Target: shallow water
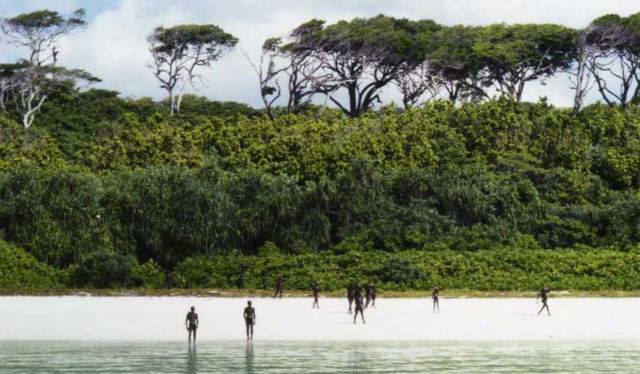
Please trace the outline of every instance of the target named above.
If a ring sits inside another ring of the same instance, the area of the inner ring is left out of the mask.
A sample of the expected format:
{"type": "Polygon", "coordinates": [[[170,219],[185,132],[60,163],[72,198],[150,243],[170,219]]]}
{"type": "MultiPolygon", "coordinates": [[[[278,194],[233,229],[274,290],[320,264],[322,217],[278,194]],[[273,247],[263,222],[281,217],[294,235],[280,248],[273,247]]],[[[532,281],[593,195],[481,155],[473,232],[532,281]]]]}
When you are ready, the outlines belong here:
{"type": "Polygon", "coordinates": [[[512,373],[541,373],[638,372],[640,362],[640,342],[586,342],[574,341],[545,343],[541,342],[376,342],[256,342],[252,343],[203,341],[195,349],[182,342],[84,342],[62,341],[0,341],[0,373],[253,373],[416,373],[435,372],[512,373]]]}

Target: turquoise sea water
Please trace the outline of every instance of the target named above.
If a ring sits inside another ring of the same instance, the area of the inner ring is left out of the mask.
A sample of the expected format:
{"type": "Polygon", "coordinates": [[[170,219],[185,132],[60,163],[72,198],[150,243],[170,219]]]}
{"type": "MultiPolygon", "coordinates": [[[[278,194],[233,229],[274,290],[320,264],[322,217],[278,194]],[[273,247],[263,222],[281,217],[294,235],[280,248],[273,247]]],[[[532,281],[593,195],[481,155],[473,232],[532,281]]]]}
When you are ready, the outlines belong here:
{"type": "Polygon", "coordinates": [[[472,373],[594,373],[599,372],[622,373],[640,372],[640,342],[459,342],[258,342],[247,344],[243,342],[222,342],[204,341],[191,348],[184,342],[81,342],[59,341],[0,341],[0,373],[383,373],[467,372],[472,373]]]}

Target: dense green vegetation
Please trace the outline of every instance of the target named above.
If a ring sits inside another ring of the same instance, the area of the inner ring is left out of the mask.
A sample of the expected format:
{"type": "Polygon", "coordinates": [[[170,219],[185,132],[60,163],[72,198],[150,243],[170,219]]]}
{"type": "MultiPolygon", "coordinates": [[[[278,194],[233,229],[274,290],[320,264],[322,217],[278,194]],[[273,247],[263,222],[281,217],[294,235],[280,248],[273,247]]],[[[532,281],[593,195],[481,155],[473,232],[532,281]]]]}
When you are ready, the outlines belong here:
{"type": "Polygon", "coordinates": [[[286,276],[289,287],[306,288],[316,279],[324,289],[339,289],[352,280],[372,281],[387,289],[440,287],[485,290],[527,290],[541,286],[587,290],[640,288],[637,272],[640,225],[640,13],[624,17],[605,14],[580,31],[553,24],[445,26],[430,20],[398,19],[382,15],[334,22],[313,19],[298,26],[287,36],[266,39],[260,62],[249,61],[258,77],[264,110],[183,94],[188,86],[195,90],[204,70],[234,48],[239,40],[215,25],[157,26],[148,37],[152,72],[169,98],[163,101],[123,99],[116,91],[79,89],[80,84],[100,81],[88,72],[58,66],[60,38],[87,25],[82,8],[67,16],[45,10],[0,19],[0,37],[27,54],[0,69],[0,288],[41,287],[270,287],[277,275],[286,276]],[[525,84],[561,74],[573,77],[574,107],[561,110],[545,103],[522,103],[525,84]],[[401,93],[403,108],[380,106],[382,93],[393,85],[401,93]],[[592,85],[606,103],[584,107],[584,97],[592,85]],[[312,105],[320,97],[333,104],[332,108],[312,105]]]}
{"type": "Polygon", "coordinates": [[[51,121],[32,131],[27,143],[18,123],[9,116],[3,117],[0,138],[0,236],[39,260],[41,269],[58,268],[67,287],[205,287],[270,287],[273,279],[283,273],[290,287],[303,288],[316,279],[327,289],[339,288],[352,278],[373,280],[388,289],[421,288],[436,283],[444,287],[479,289],[536,289],[543,281],[555,288],[592,289],[638,289],[637,246],[640,240],[640,120],[637,110],[594,105],[576,115],[545,103],[525,104],[504,100],[458,106],[438,101],[419,109],[399,110],[391,106],[353,119],[329,108],[271,119],[233,104],[210,103],[205,99],[187,96],[182,106],[195,108],[192,113],[169,116],[166,104],[121,99],[100,91],[90,91],[65,98],[62,94],[41,115],[51,121]]]}
{"type": "Polygon", "coordinates": [[[522,291],[535,289],[535,285],[553,284],[556,289],[590,290],[636,290],[640,288],[640,251],[623,252],[609,249],[561,249],[552,251],[525,249],[510,247],[476,251],[421,251],[415,250],[393,253],[377,251],[363,252],[355,250],[342,255],[326,252],[293,256],[237,256],[206,258],[191,258],[181,263],[174,272],[176,284],[181,287],[201,287],[224,288],[244,287],[256,289],[272,287],[277,278],[276,274],[283,274],[288,281],[286,286],[295,289],[308,289],[310,284],[317,281],[324,290],[337,290],[354,281],[371,282],[386,290],[428,289],[436,285],[445,289],[495,291],[522,291]]]}

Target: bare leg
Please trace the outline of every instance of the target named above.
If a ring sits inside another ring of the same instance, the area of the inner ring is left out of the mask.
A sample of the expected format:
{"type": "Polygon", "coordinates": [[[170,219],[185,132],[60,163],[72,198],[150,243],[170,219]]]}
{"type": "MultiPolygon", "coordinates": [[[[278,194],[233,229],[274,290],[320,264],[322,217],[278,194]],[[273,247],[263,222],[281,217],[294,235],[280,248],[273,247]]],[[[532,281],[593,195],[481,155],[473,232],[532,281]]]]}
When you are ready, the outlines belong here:
{"type": "Polygon", "coordinates": [[[247,341],[251,340],[250,339],[250,324],[248,323],[246,323],[246,329],[247,341]]]}
{"type": "Polygon", "coordinates": [[[196,341],[196,337],[197,329],[193,329],[193,341],[194,345],[196,341]]]}
{"type": "Polygon", "coordinates": [[[253,340],[253,324],[251,324],[250,327],[250,340],[253,340]]]}
{"type": "Polygon", "coordinates": [[[349,301],[349,305],[348,314],[352,314],[352,301],[349,301]]]}
{"type": "Polygon", "coordinates": [[[545,303],[543,303],[543,305],[537,314],[540,315],[544,309],[546,309],[549,316],[550,314],[549,309],[547,304],[545,303]]]}
{"type": "Polygon", "coordinates": [[[361,317],[363,324],[366,324],[364,317],[364,315],[363,311],[360,312],[361,316],[361,317]]]}

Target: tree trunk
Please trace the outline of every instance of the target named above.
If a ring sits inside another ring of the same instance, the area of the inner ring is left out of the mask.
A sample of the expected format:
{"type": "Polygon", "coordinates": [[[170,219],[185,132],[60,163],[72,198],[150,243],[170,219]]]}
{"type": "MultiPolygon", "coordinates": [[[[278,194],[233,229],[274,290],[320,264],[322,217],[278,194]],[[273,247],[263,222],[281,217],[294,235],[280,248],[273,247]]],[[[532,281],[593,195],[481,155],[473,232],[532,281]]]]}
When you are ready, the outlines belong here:
{"type": "Polygon", "coordinates": [[[518,84],[515,94],[515,98],[517,103],[521,102],[525,84],[525,80],[523,78],[518,84]]]}
{"type": "Polygon", "coordinates": [[[176,105],[176,98],[174,94],[173,90],[168,90],[168,92],[170,100],[170,114],[172,117],[175,113],[176,105]]]}
{"type": "Polygon", "coordinates": [[[348,90],[350,105],[350,109],[349,116],[353,118],[357,117],[359,113],[358,112],[357,98],[356,85],[354,84],[349,84],[348,86],[348,90]]]}

